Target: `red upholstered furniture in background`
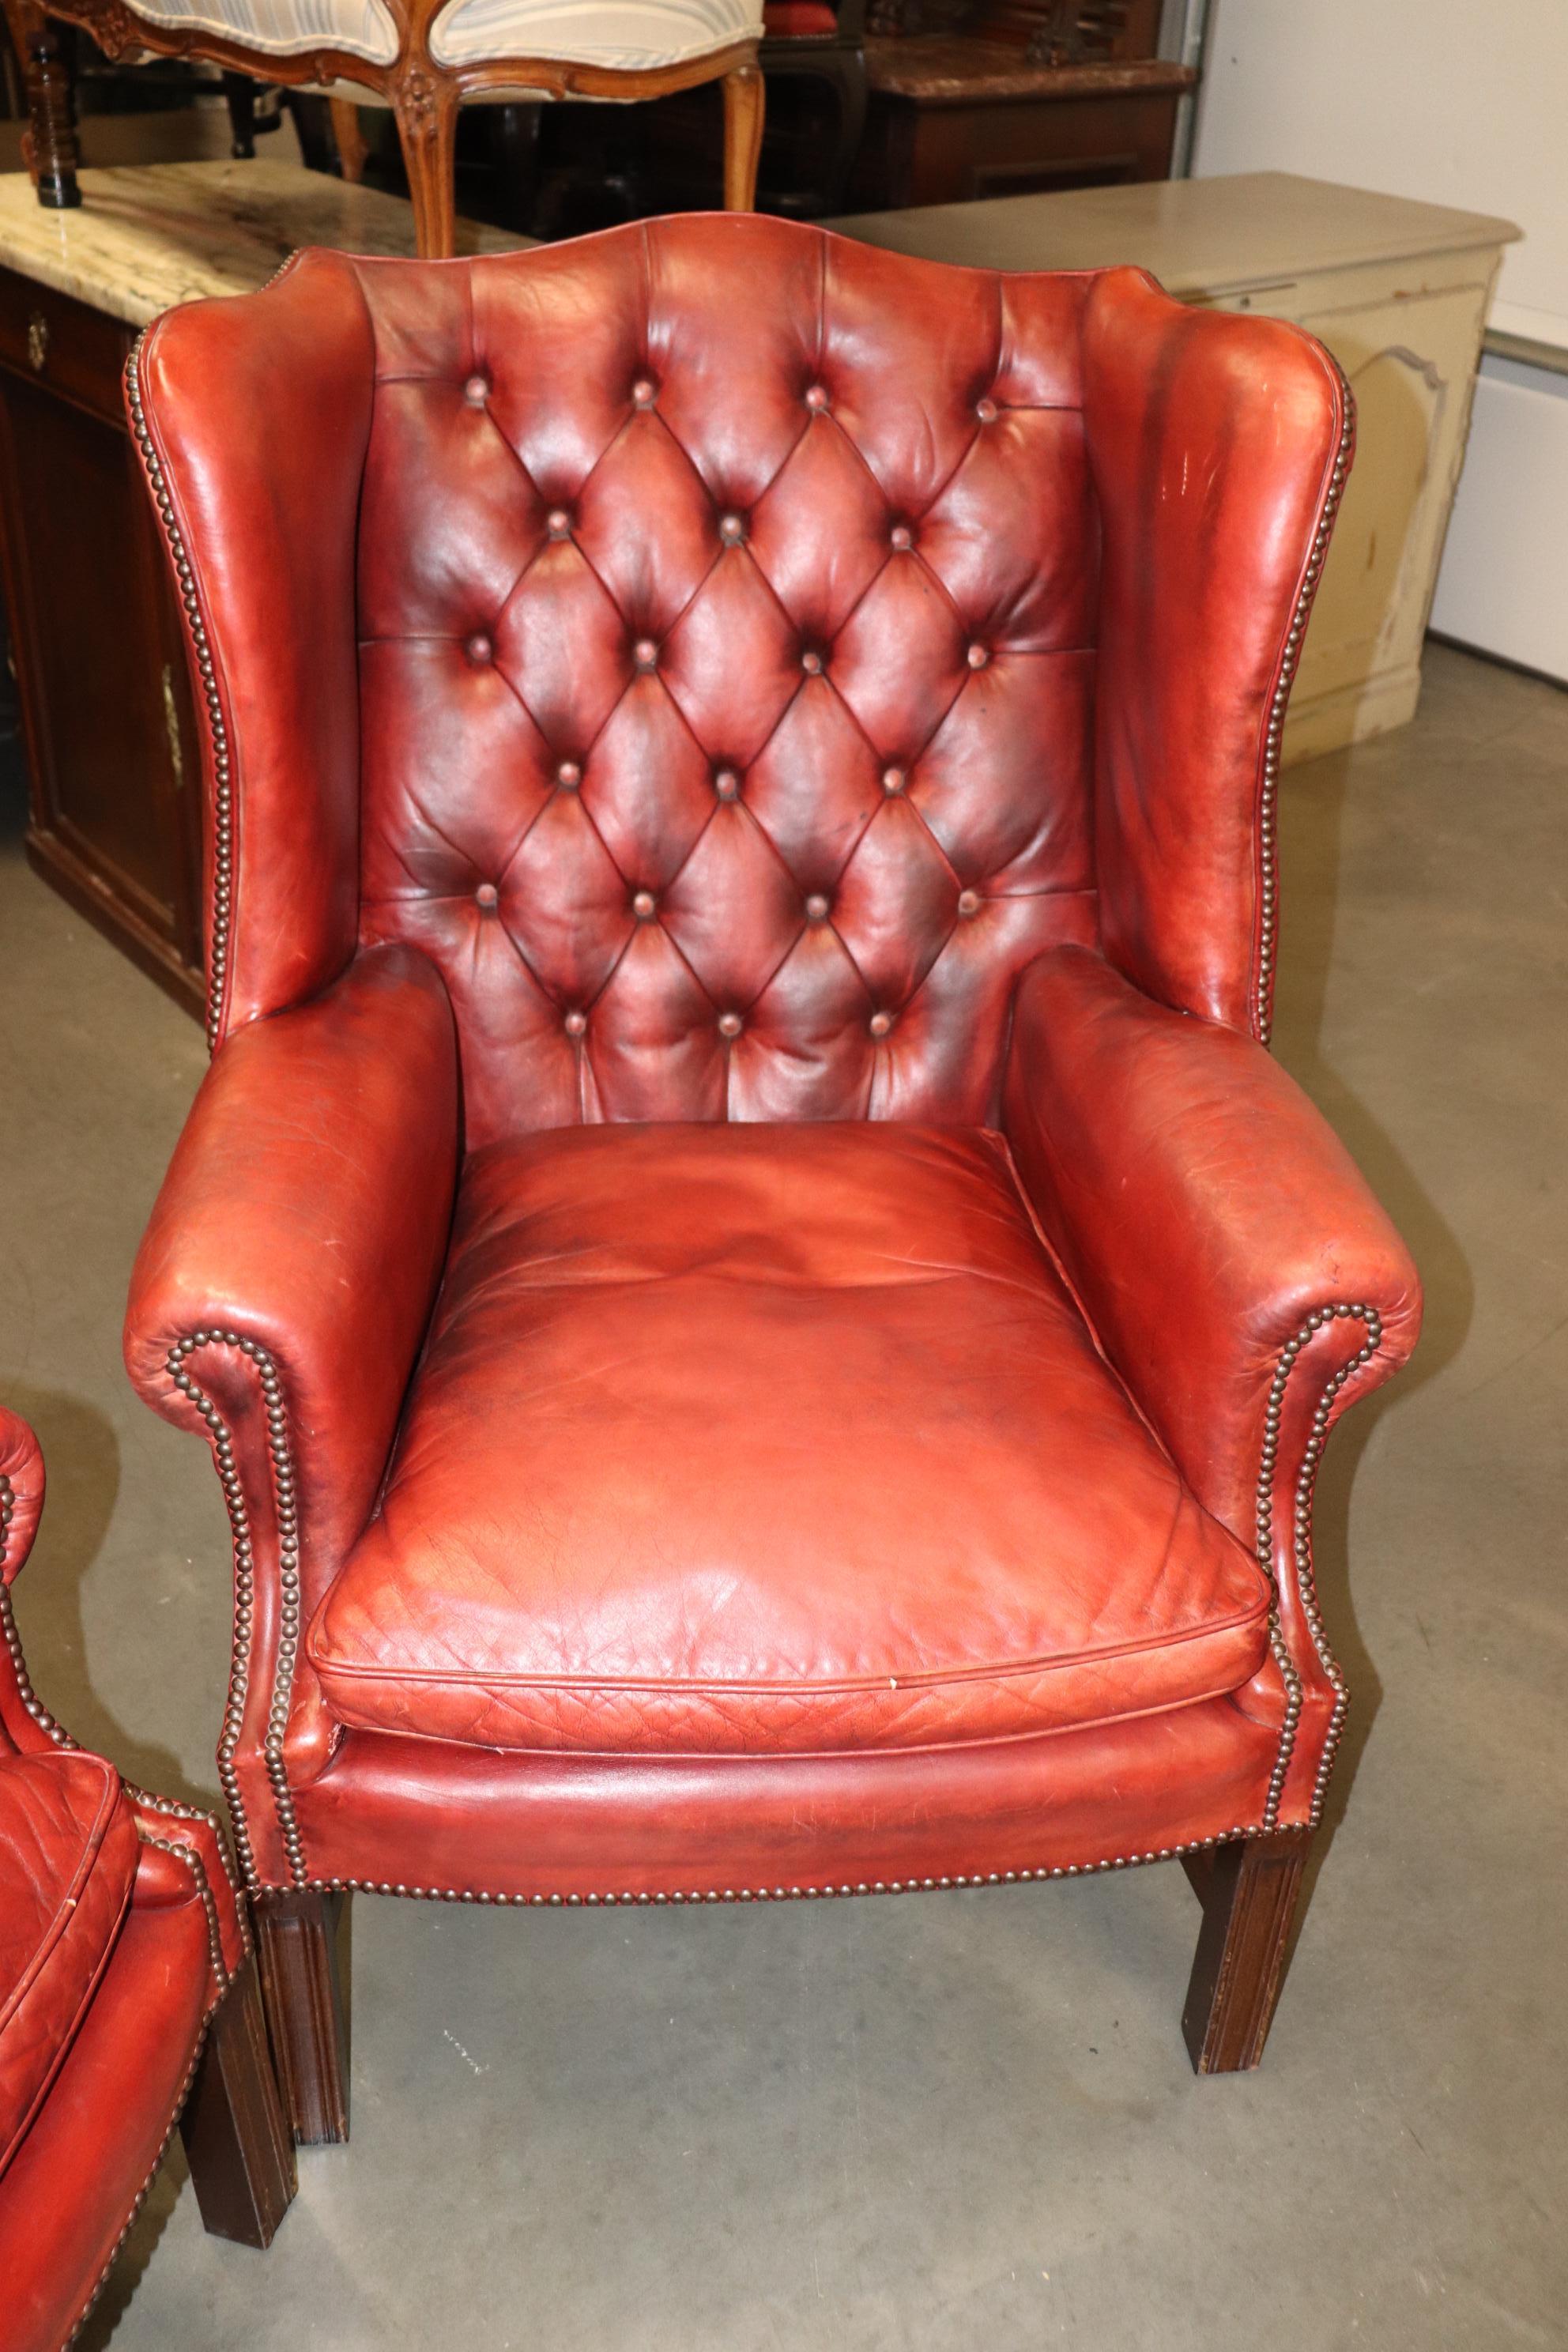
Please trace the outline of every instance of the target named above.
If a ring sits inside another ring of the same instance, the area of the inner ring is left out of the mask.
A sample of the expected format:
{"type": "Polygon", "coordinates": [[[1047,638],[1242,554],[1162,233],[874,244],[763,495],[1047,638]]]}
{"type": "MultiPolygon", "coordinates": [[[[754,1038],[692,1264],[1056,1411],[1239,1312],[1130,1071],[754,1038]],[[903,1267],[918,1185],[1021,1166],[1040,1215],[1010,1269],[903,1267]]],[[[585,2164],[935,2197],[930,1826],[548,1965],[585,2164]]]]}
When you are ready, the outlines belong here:
{"type": "Polygon", "coordinates": [[[1266,1053],[1276,920],[1273,809],[1281,713],[1349,454],[1345,387],[1321,347],[1289,325],[1181,309],[1139,272],[1007,278],[913,262],[778,220],[691,217],[439,268],[303,254],[266,293],[167,314],[132,362],[130,408],[183,592],[207,744],[213,1059],[133,1274],[127,1360],[144,1397],[213,1444],[235,1531],[236,1644],[219,1760],[258,1910],[298,2129],[341,2133],[346,2093],[325,2014],[332,1908],[351,1888],[514,1905],[745,1900],[1056,1877],[1183,1854],[1207,1904],[1187,2032],[1203,2067],[1255,2062],[1345,1698],[1313,1597],[1310,1500],[1327,1426],[1405,1360],[1419,1317],[1415,1273],[1335,1137],[1266,1053]]]}
{"type": "Polygon", "coordinates": [[[209,2231],[258,2246],[268,2243],[294,2191],[294,2159],[268,2058],[254,1958],[216,1825],[209,1816],[124,1785],[110,1764],[80,1749],[34,1695],[16,1633],[8,1589],[26,1557],[43,1502],[43,1463],[27,1424],[0,1406],[0,2352],[59,2352],[95,2298],[180,2120],[204,2220],[209,2231]]]}

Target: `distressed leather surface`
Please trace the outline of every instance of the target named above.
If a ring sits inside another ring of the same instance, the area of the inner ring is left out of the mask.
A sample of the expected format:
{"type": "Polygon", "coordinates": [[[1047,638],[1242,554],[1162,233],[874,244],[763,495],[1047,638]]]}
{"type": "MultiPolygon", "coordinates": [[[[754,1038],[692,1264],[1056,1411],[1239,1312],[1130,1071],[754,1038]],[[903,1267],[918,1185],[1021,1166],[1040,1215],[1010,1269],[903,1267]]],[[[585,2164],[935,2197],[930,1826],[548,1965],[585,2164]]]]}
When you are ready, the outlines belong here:
{"type": "Polygon", "coordinates": [[[61,2061],[110,1950],[131,1896],[138,1850],[134,1823],[112,1768],[98,1758],[70,1751],[0,1759],[0,2168],[2,2173],[61,2061]]]}
{"type": "Polygon", "coordinates": [[[1089,1868],[1111,1857],[1140,1858],[1260,1820],[1279,1728],[1227,1697],[1031,1737],[934,1748],[890,1748],[836,1755],[605,1756],[499,1750],[390,1733],[348,1729],[324,1774],[297,1790],[298,1817],[310,1853],[324,1870],[400,1889],[508,1894],[517,1899],[671,1898],[912,1884],[994,1874],[1089,1868]]]}
{"type": "Polygon", "coordinates": [[[985,1118],[994,1105],[1011,981],[1044,945],[1092,934],[1088,820],[1097,562],[1076,352],[1086,279],[941,272],[940,331],[890,257],[785,224],[752,220],[738,238],[718,223],[672,222],[430,278],[358,264],[375,333],[377,374],[358,543],[363,936],[417,943],[440,965],[458,1014],[468,1145],[582,1119],[985,1118]]]}
{"type": "Polygon", "coordinates": [[[857,1123],[560,1130],[474,1155],[465,1175],[445,1286],[379,1514],[329,1593],[308,1644],[331,1708],[344,1721],[508,1748],[716,1753],[833,1751],[1006,1738],[1208,1696],[1247,1680],[1263,1655],[1268,1589],[1250,1556],[1200,1510],[1097,1354],[1033,1234],[999,1140],[983,1132],[857,1123]]]}
{"type": "Polygon", "coordinates": [[[5,2352],[59,2352],[90,2300],[171,2128],[210,1996],[206,1924],[200,1902],[193,1898],[176,1908],[133,1903],[99,1988],[39,2114],[0,2182],[0,2335],[5,2352]]]}
{"type": "MultiPolygon", "coordinates": [[[[146,422],[169,486],[234,768],[234,929],[219,1013],[274,1035],[202,1111],[159,1219],[159,1301],[138,1279],[127,1351],[144,1394],[190,1425],[162,1358],[176,1327],[201,1328],[251,1512],[258,1594],[238,1772],[265,1873],[285,1872],[261,1750],[283,1623],[265,1415],[220,1335],[254,1323],[279,1357],[313,1633],[291,1670],[288,1751],[310,1868],[413,1884],[524,1867],[505,1823],[556,1804],[589,1859],[628,1853],[679,1780],[682,1834],[707,1865],[825,1849],[953,1865],[958,1843],[1014,1859],[1064,1773],[1056,1851],[1174,1843],[1256,1817],[1279,1721],[1240,1500],[1257,1476],[1258,1352],[1296,1279],[1265,1218],[1232,1218],[1202,1100],[1172,1087],[1163,1033],[1135,1023],[1078,1085],[1079,1009],[1039,976],[1095,948],[1137,1000],[1246,1032],[1263,1003],[1261,825],[1270,716],[1345,423],[1337,372],[1295,329],[1184,310],[1136,272],[1006,278],[867,251],[801,226],[738,216],[654,223],[521,255],[425,266],[307,254],[261,297],[173,313],[146,347],[146,422]],[[295,1053],[297,1006],[355,967],[356,949],[418,959],[452,1007],[467,1163],[430,1352],[415,1373],[381,1515],[363,1532],[412,1348],[406,1245],[437,1287],[424,1093],[374,1047],[384,1119],[361,1122],[342,1060],[295,1053]],[[631,1179],[543,1200],[541,1169],[633,1163],[676,1132],[776,1168],[759,1191],[631,1179]],[[816,1132],[946,1166],[941,1212],[912,1182],[858,1183],[853,1236],[804,1171],[816,1132]],[[949,1252],[941,1281],[840,1278],[880,1216],[889,1263],[949,1252]],[[1079,1300],[1041,1257],[999,1155],[1005,1081],[1023,1177],[1079,1300]],[[224,1205],[260,1134],[293,1206],[224,1205]],[[1105,1197],[1068,1200],[1049,1157],[1068,1138],[1105,1197]],[[1226,1632],[1210,1608],[1239,1559],[1252,1600],[1226,1632]],[[324,1286],[322,1232],[345,1237],[353,1283],[324,1286]],[[1231,1683],[1183,1675],[1213,1633],[1231,1683]],[[1175,1535],[1164,1574],[1153,1567],[1157,1488],[1175,1535]],[[331,1738],[318,1669],[357,1728],[331,1738]],[[258,425],[236,449],[235,399],[258,425]]],[[[1304,1200],[1331,1159],[1315,1125],[1288,1117],[1217,1145],[1230,1175],[1304,1200]]],[[[1371,1204],[1335,1180],[1320,1234],[1349,1268],[1387,1261],[1371,1204]]],[[[1280,1458],[1354,1339],[1338,1328],[1305,1353],[1280,1458]]],[[[1310,1666],[1292,1773],[1315,1770],[1328,1719],[1310,1666]]]]}
{"type": "MultiPolygon", "coordinates": [[[[227,1970],[244,1958],[246,1936],[221,1841],[210,1822],[162,1810],[156,1801],[124,1790],[111,1764],[70,1744],[68,1733],[37,1720],[25,1702],[18,1652],[0,1644],[0,2346],[4,2352],[58,2352],[93,2294],[174,2116],[174,2102],[216,1992],[206,1906],[192,1870],[147,1838],[175,1844],[201,1859],[227,1970]]],[[[33,1433],[16,1413],[0,1405],[0,1464],[16,1497],[4,1532],[6,1582],[23,1567],[43,1500],[44,1467],[33,1433]]]]}
{"type": "MultiPolygon", "coordinates": [[[[1253,1539],[1265,1411],[1282,1352],[1314,1309],[1336,1304],[1371,1306],[1380,1316],[1382,1340],[1352,1395],[1377,1387],[1409,1358],[1420,1327],[1421,1285],[1407,1252],[1339,1139],[1303,1092],[1259,1045],[1223,1026],[1182,1016],[1154,1003],[1098,956],[1071,947],[1040,960],[1020,988],[1005,1101],[1005,1126],[1027,1194],[1102,1342],[1205,1507],[1246,1541],[1253,1539]]],[[[1282,1467],[1292,1483],[1299,1460],[1289,1449],[1282,1467]]]]}

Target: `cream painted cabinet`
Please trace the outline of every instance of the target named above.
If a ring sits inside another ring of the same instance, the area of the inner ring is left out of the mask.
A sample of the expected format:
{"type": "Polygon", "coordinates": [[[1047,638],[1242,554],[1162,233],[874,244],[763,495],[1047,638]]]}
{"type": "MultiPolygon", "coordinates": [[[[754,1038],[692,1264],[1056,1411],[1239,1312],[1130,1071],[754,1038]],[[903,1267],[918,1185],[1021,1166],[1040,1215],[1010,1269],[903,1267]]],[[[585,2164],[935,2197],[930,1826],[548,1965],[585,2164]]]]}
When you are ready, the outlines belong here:
{"type": "Polygon", "coordinates": [[[973,265],[1027,268],[1142,265],[1184,301],[1288,318],[1314,331],[1336,356],[1355,393],[1358,448],[1294,687],[1285,742],[1288,763],[1405,723],[1417,707],[1422,645],[1451,503],[1459,475],[1486,316],[1503,245],[1520,234],[1510,222],[1278,173],[1109,188],[864,216],[833,225],[872,244],[973,265]]]}

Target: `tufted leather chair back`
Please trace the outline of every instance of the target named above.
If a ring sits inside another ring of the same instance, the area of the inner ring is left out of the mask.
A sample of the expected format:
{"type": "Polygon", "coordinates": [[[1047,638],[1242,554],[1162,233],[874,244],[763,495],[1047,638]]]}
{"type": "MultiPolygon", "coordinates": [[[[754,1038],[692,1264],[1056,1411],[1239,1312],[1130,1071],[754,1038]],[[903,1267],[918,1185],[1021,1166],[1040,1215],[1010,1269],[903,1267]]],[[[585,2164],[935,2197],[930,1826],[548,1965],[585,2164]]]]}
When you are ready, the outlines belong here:
{"type": "Polygon", "coordinates": [[[1081,420],[1079,316],[1088,279],[943,271],[934,312],[904,261],[793,225],[675,220],[557,248],[441,269],[360,264],[375,341],[375,384],[359,532],[363,936],[416,942],[440,964],[459,1019],[469,1142],[575,1120],[884,1118],[984,1121],[994,1106],[1013,980],[1047,945],[1094,936],[1089,824],[1098,532],[1081,420]]]}
{"type": "Polygon", "coordinates": [[[577,1121],[874,1118],[993,1124],[1017,975],[1058,941],[1091,942],[1155,999],[1266,1034],[1276,931],[1270,812],[1285,700],[1350,444],[1343,384],[1321,347],[1285,323],[1186,310],[1136,270],[1017,276],[928,264],[754,215],[672,218],[534,251],[436,264],[304,253],[257,298],[184,306],[157,321],[128,371],[132,421],[171,542],[206,731],[211,1036],[326,988],[364,944],[412,942],[440,967],[459,1030],[468,1144],[577,1121]]]}

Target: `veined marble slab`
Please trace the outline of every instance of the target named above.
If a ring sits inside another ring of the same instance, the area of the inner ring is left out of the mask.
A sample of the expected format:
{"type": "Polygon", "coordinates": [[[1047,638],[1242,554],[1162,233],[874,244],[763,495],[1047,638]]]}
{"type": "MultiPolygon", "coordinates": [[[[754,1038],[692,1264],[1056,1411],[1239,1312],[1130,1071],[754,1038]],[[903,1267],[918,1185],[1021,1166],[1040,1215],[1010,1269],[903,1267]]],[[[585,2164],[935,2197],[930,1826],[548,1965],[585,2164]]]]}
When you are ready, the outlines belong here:
{"type": "MultiPolygon", "coordinates": [[[[186,299],[251,292],[266,283],[294,250],[317,244],[371,257],[411,256],[415,249],[412,209],[406,201],[290,164],[225,160],[82,170],[82,206],[64,213],[40,207],[26,173],[0,173],[0,263],[136,327],[186,299]]],[[[459,253],[500,252],[533,241],[459,220],[456,235],[459,253]]]]}

